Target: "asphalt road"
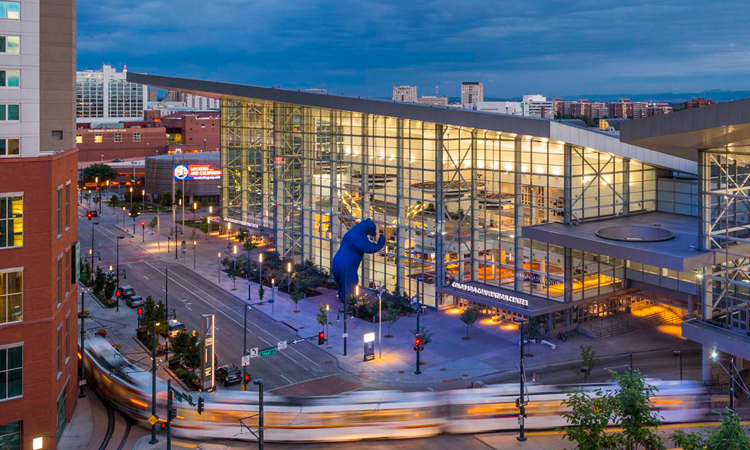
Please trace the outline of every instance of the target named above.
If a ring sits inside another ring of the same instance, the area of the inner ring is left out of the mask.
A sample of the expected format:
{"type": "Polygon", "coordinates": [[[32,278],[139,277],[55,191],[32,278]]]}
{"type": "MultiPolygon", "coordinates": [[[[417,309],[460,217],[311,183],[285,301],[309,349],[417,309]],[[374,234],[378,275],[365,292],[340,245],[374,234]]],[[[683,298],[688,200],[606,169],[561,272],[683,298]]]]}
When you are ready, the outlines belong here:
{"type": "MultiPolygon", "coordinates": [[[[183,266],[162,261],[138,247],[142,237],[137,234],[132,240],[129,235],[120,240],[119,251],[120,270],[124,270],[121,285],[131,285],[137,293],[145,298],[149,295],[156,300],[165,301],[167,284],[166,275],[168,269],[168,305],[188,330],[199,329],[199,321],[202,314],[215,314],[217,356],[220,364],[233,363],[239,367],[243,350],[243,312],[244,302],[183,266]]],[[[252,359],[248,370],[254,378],[263,377],[267,390],[329,376],[332,394],[341,381],[334,376],[344,375],[349,381],[353,377],[338,370],[335,359],[317,347],[317,334],[315,340],[292,345],[272,356],[252,359]]],[[[262,349],[276,346],[279,341],[291,341],[299,337],[306,338],[312,336],[298,335],[295,330],[280,323],[251,308],[248,312],[247,329],[247,350],[256,347],[262,349]]],[[[106,270],[110,266],[116,267],[117,236],[126,235],[114,225],[119,222],[120,214],[113,215],[106,206],[95,230],[95,244],[96,256],[102,258],[95,263],[106,270]]],[[[79,234],[83,254],[87,256],[91,243],[91,222],[84,218],[80,221],[79,234]]],[[[122,302],[120,306],[123,322],[136,324],[136,313],[122,302]]],[[[238,383],[228,389],[239,389],[238,383]]],[[[80,214],[85,214],[85,210],[79,209],[80,214]]]]}

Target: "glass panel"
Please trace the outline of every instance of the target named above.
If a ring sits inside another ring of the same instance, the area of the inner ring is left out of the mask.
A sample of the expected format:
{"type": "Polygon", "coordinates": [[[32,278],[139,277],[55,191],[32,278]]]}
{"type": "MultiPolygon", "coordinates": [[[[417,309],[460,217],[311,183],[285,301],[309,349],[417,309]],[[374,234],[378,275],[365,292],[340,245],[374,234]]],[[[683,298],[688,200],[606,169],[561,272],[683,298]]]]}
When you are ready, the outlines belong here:
{"type": "Polygon", "coordinates": [[[7,73],[7,77],[8,87],[16,87],[20,86],[20,71],[18,70],[8,70],[7,73]]]}
{"type": "Polygon", "coordinates": [[[6,105],[0,105],[0,121],[4,121],[7,119],[6,114],[6,105]]]}
{"type": "Polygon", "coordinates": [[[0,155],[7,155],[7,143],[5,139],[0,139],[0,155]]]}
{"type": "Polygon", "coordinates": [[[7,86],[7,75],[6,71],[0,71],[0,86],[4,87],[7,86]]]}
{"type": "Polygon", "coordinates": [[[14,370],[9,370],[7,380],[8,378],[8,398],[20,396],[22,395],[22,369],[18,369],[14,370]]]}
{"type": "Polygon", "coordinates": [[[0,2],[0,19],[6,19],[7,17],[7,2],[0,2]]]}
{"type": "Polygon", "coordinates": [[[7,53],[13,53],[17,54],[20,53],[20,37],[16,36],[8,36],[7,39],[7,53]]]}
{"type": "Polygon", "coordinates": [[[20,18],[20,3],[16,2],[8,2],[8,10],[7,17],[8,19],[19,20],[20,18]]]}
{"type": "Polygon", "coordinates": [[[20,105],[14,105],[12,104],[7,106],[7,120],[15,121],[20,119],[20,105]]]}
{"type": "Polygon", "coordinates": [[[0,36],[0,51],[1,53],[5,53],[7,50],[6,44],[7,38],[4,36],[0,36]]]}
{"type": "Polygon", "coordinates": [[[8,155],[16,155],[20,154],[20,152],[19,139],[8,139],[8,155]]]}

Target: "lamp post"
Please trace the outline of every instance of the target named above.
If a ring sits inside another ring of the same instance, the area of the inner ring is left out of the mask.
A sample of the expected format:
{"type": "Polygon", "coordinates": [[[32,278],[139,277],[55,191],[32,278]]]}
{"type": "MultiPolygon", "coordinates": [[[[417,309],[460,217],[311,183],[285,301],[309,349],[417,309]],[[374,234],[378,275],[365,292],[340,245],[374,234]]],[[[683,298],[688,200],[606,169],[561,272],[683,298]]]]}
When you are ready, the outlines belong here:
{"type": "MultiPolygon", "coordinates": [[[[424,280],[420,277],[416,279],[417,284],[416,305],[416,331],[417,337],[421,337],[420,319],[422,307],[420,288],[421,282],[424,280]]],[[[416,367],[415,374],[421,374],[420,363],[420,355],[421,351],[417,350],[416,352],[416,367]]]]}
{"type": "Polygon", "coordinates": [[[248,294],[248,302],[251,302],[251,292],[250,269],[250,247],[246,241],[245,245],[247,254],[246,259],[246,275],[248,294]]]}
{"type": "Polygon", "coordinates": [[[525,410],[525,400],[524,396],[525,388],[524,384],[525,382],[524,357],[524,320],[517,316],[514,320],[520,325],[519,329],[520,351],[520,395],[518,400],[519,414],[518,420],[519,426],[519,435],[516,439],[521,442],[526,441],[525,430],[525,419],[526,415],[525,410]]]}
{"type": "Polygon", "coordinates": [[[132,185],[129,189],[130,199],[130,208],[132,212],[133,206],[133,189],[132,185]]]}
{"type": "Polygon", "coordinates": [[[271,278],[271,296],[272,312],[272,316],[275,312],[275,297],[276,289],[275,282],[275,278],[271,278]]]}
{"type": "Polygon", "coordinates": [[[379,359],[382,359],[382,297],[384,290],[380,282],[379,284],[378,289],[378,322],[379,320],[378,327],[378,339],[379,355],[379,359]]]}
{"type": "Polygon", "coordinates": [[[91,258],[91,273],[93,278],[94,268],[95,245],[95,232],[94,234],[95,229],[94,226],[99,224],[99,222],[95,221],[92,222],[91,237],[91,252],[90,250],[91,258]]]}
{"type": "MultiPolygon", "coordinates": [[[[152,376],[152,403],[151,408],[152,416],[156,417],[156,372],[157,366],[156,362],[157,350],[157,329],[161,324],[158,322],[154,322],[152,341],[152,364],[151,368],[152,376]]],[[[151,445],[158,443],[158,439],[156,437],[156,421],[151,427],[151,438],[149,442],[151,445]]]]}
{"type": "MultiPolygon", "coordinates": [[[[168,301],[169,297],[168,296],[168,284],[169,280],[168,273],[168,268],[165,268],[165,316],[164,316],[167,327],[169,327],[169,312],[168,301]]],[[[168,337],[165,341],[165,361],[168,361],[169,357],[169,341],[168,337]]]]}
{"type": "Polygon", "coordinates": [[[217,255],[217,283],[221,284],[220,283],[220,266],[221,256],[221,252],[218,252],[217,255]]]}
{"type": "MultiPolygon", "coordinates": [[[[259,290],[261,289],[263,282],[263,254],[262,252],[258,254],[259,262],[259,290]]],[[[262,297],[258,299],[262,305],[262,297]]],[[[260,297],[260,293],[259,292],[259,297],[260,297]]],[[[249,275],[248,273],[248,277],[249,279],[249,275]]]]}
{"type": "Polygon", "coordinates": [[[198,206],[197,202],[193,202],[192,208],[193,210],[193,226],[196,227],[197,227],[196,216],[196,214],[198,206]]]}
{"type": "Polygon", "coordinates": [[[330,324],[329,315],[329,304],[326,304],[326,309],[325,307],[326,312],[326,316],[325,335],[325,341],[326,345],[328,343],[329,335],[328,336],[329,328],[329,322],[330,324]]]}
{"type": "Polygon", "coordinates": [[[231,231],[231,222],[227,222],[227,248],[230,248],[231,246],[231,237],[230,239],[231,231]]]}
{"type": "Polygon", "coordinates": [[[143,189],[142,192],[142,211],[145,212],[145,189],[143,189]]]}
{"type": "Polygon", "coordinates": [[[258,419],[259,417],[258,426],[258,450],[264,450],[264,385],[264,379],[260,378],[253,381],[253,383],[259,387],[259,412],[258,419]]]}
{"type": "Polygon", "coordinates": [[[124,230],[124,220],[126,208],[124,205],[122,208],[122,227],[124,230]]]}
{"type": "Polygon", "coordinates": [[[194,263],[194,271],[196,268],[196,256],[197,244],[197,240],[194,240],[193,243],[194,263]]]}
{"type": "MultiPolygon", "coordinates": [[[[249,308],[250,310],[250,305],[244,305],[243,335],[243,360],[247,353],[247,312],[249,308]]],[[[246,366],[243,361],[242,368],[242,379],[241,390],[244,391],[246,390],[245,375],[246,377],[246,366]]]]}
{"type": "Polygon", "coordinates": [[[237,245],[233,245],[233,267],[232,276],[233,286],[232,290],[236,290],[236,275],[237,265],[236,267],[237,259],[237,245]]]}
{"type": "Polygon", "coordinates": [[[116,299],[116,312],[119,312],[119,304],[120,296],[116,294],[119,292],[119,274],[120,276],[119,267],[119,244],[120,240],[124,239],[124,236],[117,236],[116,247],[116,269],[117,267],[116,276],[116,289],[115,293],[116,299]]]}
{"type": "Polygon", "coordinates": [[[211,230],[211,222],[210,218],[212,214],[212,211],[213,207],[211,206],[209,206],[209,213],[206,218],[207,228],[206,236],[206,240],[208,241],[210,232],[211,230]]]}

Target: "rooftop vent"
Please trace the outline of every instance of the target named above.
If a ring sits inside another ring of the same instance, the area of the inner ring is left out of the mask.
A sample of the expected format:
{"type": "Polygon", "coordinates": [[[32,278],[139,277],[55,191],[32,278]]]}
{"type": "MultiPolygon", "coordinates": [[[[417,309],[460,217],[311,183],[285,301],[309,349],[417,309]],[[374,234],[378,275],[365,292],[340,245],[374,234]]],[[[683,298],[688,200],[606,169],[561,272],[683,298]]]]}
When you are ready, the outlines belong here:
{"type": "Polygon", "coordinates": [[[600,229],[596,231],[596,235],[602,238],[610,240],[634,242],[656,242],[669,240],[674,238],[674,234],[668,230],[651,226],[614,226],[600,229]]]}

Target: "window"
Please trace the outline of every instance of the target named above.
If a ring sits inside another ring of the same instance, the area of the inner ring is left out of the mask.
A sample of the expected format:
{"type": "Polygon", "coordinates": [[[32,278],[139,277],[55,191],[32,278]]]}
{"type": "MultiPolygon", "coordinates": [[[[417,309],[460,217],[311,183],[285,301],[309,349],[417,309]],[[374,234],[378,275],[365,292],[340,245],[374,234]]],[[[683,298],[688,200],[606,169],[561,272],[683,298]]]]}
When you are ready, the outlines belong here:
{"type": "Polygon", "coordinates": [[[23,273],[22,269],[8,269],[0,273],[0,324],[19,322],[23,320],[23,303],[22,299],[23,293],[23,273]]]}
{"type": "Polygon", "coordinates": [[[76,144],[81,144],[83,141],[83,139],[82,135],[78,134],[76,136],[76,144]]]}
{"type": "Polygon", "coordinates": [[[65,208],[65,226],[66,230],[70,228],[70,183],[69,183],[65,185],[65,202],[64,200],[65,208]]]}
{"type": "Polygon", "coordinates": [[[21,450],[21,422],[14,422],[0,425],[0,448],[10,450],[21,450]]]}
{"type": "Polygon", "coordinates": [[[20,36],[0,36],[0,53],[16,54],[20,53],[20,36]]]}
{"type": "Polygon", "coordinates": [[[57,374],[59,379],[62,372],[62,359],[61,355],[62,345],[62,325],[61,323],[57,330],[57,374]]]}
{"type": "Polygon", "coordinates": [[[66,385],[59,397],[57,403],[57,436],[58,442],[60,438],[61,438],[66,426],[67,422],[67,385],[66,385]]]}
{"type": "Polygon", "coordinates": [[[122,134],[120,133],[115,133],[114,136],[114,142],[122,142],[122,134]]]}
{"type": "Polygon", "coordinates": [[[20,87],[20,70],[0,70],[0,87],[20,87]]]}
{"type": "Polygon", "coordinates": [[[64,325],[64,332],[65,330],[63,343],[65,356],[65,363],[66,361],[66,364],[70,357],[69,350],[69,326],[70,316],[68,315],[65,320],[64,325]]]}
{"type": "Polygon", "coordinates": [[[52,130],[51,132],[51,136],[52,140],[63,140],[63,131],[61,130],[52,130]]]}
{"type": "Polygon", "coordinates": [[[69,259],[70,255],[70,250],[66,249],[64,260],[64,275],[62,279],[62,282],[64,286],[64,290],[66,295],[67,295],[69,291],[70,261],[69,259]]]}
{"type": "Polygon", "coordinates": [[[62,265],[62,255],[59,255],[57,262],[57,303],[59,307],[62,302],[62,270],[63,272],[62,265]]]}
{"type": "Polygon", "coordinates": [[[133,136],[133,141],[136,142],[140,142],[141,140],[141,133],[134,133],[133,136]]]}
{"type": "Polygon", "coordinates": [[[20,154],[20,139],[0,139],[0,156],[12,156],[20,154]]]}
{"type": "Polygon", "coordinates": [[[62,187],[58,187],[57,192],[57,212],[56,216],[57,220],[57,231],[58,237],[62,235],[62,210],[61,212],[62,206],[62,187]]]}
{"type": "Polygon", "coordinates": [[[20,105],[16,104],[0,104],[0,121],[18,121],[20,117],[20,105]]]}
{"type": "Polygon", "coordinates": [[[2,1],[0,4],[0,19],[20,20],[20,2],[10,2],[2,1]]]}
{"type": "Polygon", "coordinates": [[[103,142],[103,138],[102,134],[98,133],[96,133],[94,142],[97,143],[101,143],[103,142]]]}
{"type": "Polygon", "coordinates": [[[0,400],[4,400],[22,396],[22,345],[14,345],[0,347],[0,400]]]}
{"type": "Polygon", "coordinates": [[[0,193],[0,249],[14,247],[18,247],[23,245],[23,196],[4,196],[0,193]]]}
{"type": "Polygon", "coordinates": [[[205,129],[205,123],[202,123],[201,126],[202,129],[205,129]]]}

